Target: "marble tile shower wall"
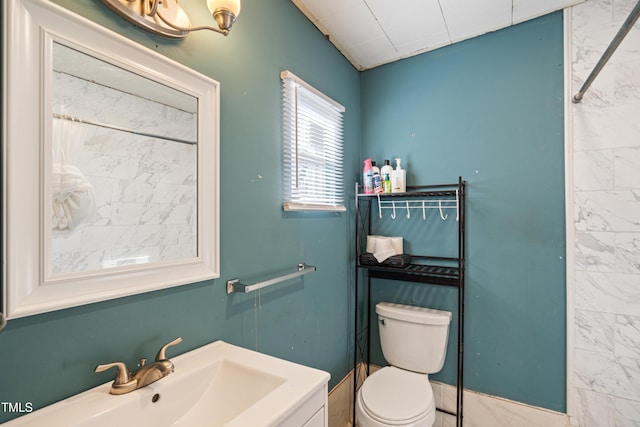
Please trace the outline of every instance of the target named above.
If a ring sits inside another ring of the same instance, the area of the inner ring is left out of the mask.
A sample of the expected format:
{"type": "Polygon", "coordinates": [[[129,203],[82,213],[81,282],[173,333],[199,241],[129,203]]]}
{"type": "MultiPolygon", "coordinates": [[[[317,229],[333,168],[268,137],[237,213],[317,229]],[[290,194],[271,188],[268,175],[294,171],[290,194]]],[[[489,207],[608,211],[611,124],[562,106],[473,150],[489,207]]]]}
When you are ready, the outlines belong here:
{"type": "MultiPolygon", "coordinates": [[[[96,212],[86,223],[69,233],[54,235],[52,251],[53,273],[60,273],[134,263],[141,259],[150,262],[194,256],[196,252],[196,182],[197,154],[195,145],[176,142],[83,124],[82,148],[75,154],[75,164],[91,184],[95,192],[96,212]]],[[[54,73],[54,112],[79,118],[155,134],[191,140],[196,140],[196,115],[169,106],[60,73],[54,73]],[[73,99],[67,94],[74,94],[73,99]]]]}
{"type": "MultiPolygon", "coordinates": [[[[598,77],[581,103],[572,105],[573,126],[575,266],[575,391],[576,416],[572,423],[583,427],[640,426],[640,28],[637,24],[629,33],[598,77]]],[[[579,89],[638,0],[588,0],[572,8],[572,85],[574,93],[579,89]]]]}

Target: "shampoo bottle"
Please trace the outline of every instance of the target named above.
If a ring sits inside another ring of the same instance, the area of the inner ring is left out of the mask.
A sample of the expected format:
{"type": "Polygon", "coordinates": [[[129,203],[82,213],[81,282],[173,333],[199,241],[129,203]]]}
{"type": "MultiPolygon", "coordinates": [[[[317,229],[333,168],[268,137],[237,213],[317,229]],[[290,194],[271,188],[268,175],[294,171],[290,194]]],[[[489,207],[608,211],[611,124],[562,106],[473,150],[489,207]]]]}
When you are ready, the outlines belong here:
{"type": "Polygon", "coordinates": [[[392,189],[390,185],[388,191],[384,184],[384,180],[386,180],[386,176],[388,176],[390,180],[393,172],[393,168],[390,165],[390,161],[385,159],[385,163],[380,172],[383,180],[383,192],[386,193],[392,193],[392,189]]]}
{"type": "Polygon", "coordinates": [[[401,166],[401,159],[396,157],[396,168],[392,174],[392,193],[401,193],[406,192],[406,170],[403,170],[401,166]]]}
{"type": "Polygon", "coordinates": [[[372,159],[370,158],[364,161],[363,176],[363,188],[365,194],[373,194],[373,184],[372,163],[372,159]]]}
{"type": "Polygon", "coordinates": [[[376,162],[372,162],[372,167],[373,185],[374,193],[382,193],[383,191],[383,185],[380,173],[380,169],[377,167],[376,162]]]}

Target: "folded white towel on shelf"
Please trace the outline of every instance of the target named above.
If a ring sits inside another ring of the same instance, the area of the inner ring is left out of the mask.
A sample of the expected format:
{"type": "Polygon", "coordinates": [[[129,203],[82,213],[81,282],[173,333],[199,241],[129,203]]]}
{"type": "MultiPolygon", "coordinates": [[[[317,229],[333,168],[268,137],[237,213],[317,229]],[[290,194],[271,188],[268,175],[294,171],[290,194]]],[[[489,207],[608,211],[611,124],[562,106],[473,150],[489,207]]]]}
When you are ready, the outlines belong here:
{"type": "Polygon", "coordinates": [[[381,263],[392,256],[396,255],[395,251],[392,249],[389,250],[377,252],[373,254],[376,259],[379,263],[381,263]]]}
{"type": "Polygon", "coordinates": [[[403,254],[403,237],[390,237],[375,235],[367,236],[367,252],[372,253],[378,262],[381,263],[390,257],[395,255],[399,255],[403,254]]]}

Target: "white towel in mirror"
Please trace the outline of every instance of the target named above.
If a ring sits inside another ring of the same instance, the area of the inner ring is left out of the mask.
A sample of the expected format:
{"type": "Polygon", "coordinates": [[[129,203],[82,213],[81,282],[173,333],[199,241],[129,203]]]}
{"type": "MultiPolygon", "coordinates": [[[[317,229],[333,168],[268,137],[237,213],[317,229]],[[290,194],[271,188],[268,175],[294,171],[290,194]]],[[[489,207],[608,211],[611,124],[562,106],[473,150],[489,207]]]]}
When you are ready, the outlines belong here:
{"type": "Polygon", "coordinates": [[[94,190],[91,184],[80,170],[73,164],[79,153],[86,137],[86,132],[82,123],[59,119],[53,119],[52,157],[53,161],[51,181],[52,189],[52,206],[53,210],[52,231],[67,233],[72,231],[85,221],[92,217],[96,211],[94,190]]]}

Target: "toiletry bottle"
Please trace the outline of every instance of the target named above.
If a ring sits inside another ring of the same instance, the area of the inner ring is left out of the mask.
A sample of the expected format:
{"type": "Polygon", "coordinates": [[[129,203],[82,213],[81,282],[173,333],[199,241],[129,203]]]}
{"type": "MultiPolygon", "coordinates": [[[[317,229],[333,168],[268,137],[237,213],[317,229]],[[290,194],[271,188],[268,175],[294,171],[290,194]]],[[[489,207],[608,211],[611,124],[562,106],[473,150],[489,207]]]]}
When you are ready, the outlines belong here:
{"type": "Polygon", "coordinates": [[[396,157],[396,168],[392,174],[392,193],[401,193],[406,192],[406,170],[403,170],[401,166],[401,159],[396,157]]]}
{"type": "MultiPolygon", "coordinates": [[[[390,165],[390,161],[385,159],[385,163],[380,172],[381,174],[382,179],[385,180],[387,174],[389,177],[390,180],[391,178],[393,170],[393,169],[390,165]]],[[[384,187],[384,181],[383,184],[383,192],[386,193],[391,193],[392,189],[391,190],[391,186],[387,192],[386,187],[384,187]]]]}
{"type": "Polygon", "coordinates": [[[390,193],[392,192],[392,188],[391,181],[388,173],[384,175],[383,188],[383,192],[386,193],[390,193]]]}
{"type": "Polygon", "coordinates": [[[381,193],[383,192],[383,188],[382,179],[380,174],[380,170],[377,166],[375,161],[373,161],[372,164],[372,169],[373,183],[374,193],[381,193]]]}
{"type": "Polygon", "coordinates": [[[363,188],[365,194],[373,194],[373,186],[372,163],[372,159],[370,158],[364,161],[363,176],[363,188]]]}

